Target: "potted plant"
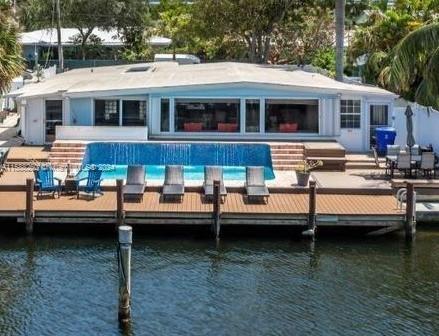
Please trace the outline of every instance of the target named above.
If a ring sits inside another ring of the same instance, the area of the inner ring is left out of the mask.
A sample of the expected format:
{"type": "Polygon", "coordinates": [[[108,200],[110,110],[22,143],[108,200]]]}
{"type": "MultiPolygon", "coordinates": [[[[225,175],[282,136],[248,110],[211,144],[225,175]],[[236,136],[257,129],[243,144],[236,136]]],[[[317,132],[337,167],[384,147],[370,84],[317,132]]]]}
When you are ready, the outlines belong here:
{"type": "Polygon", "coordinates": [[[320,160],[302,160],[298,165],[295,170],[296,171],[297,181],[298,185],[301,186],[306,187],[308,184],[311,170],[312,170],[323,165],[323,162],[320,160]]]}

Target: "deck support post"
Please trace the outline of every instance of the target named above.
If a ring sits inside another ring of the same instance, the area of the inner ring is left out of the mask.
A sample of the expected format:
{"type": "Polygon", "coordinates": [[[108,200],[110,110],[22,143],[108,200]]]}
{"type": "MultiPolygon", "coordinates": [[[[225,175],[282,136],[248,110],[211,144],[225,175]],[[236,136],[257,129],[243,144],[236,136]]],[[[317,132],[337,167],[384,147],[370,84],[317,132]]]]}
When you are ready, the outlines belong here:
{"type": "Polygon", "coordinates": [[[119,303],[118,318],[120,323],[124,324],[129,322],[131,318],[131,306],[130,308],[131,300],[131,255],[132,233],[132,227],[128,226],[120,226],[118,229],[118,262],[119,284],[119,303]]]}
{"type": "Polygon", "coordinates": [[[314,238],[316,229],[316,198],[317,194],[316,183],[315,181],[310,181],[309,184],[309,203],[308,222],[308,226],[307,230],[302,232],[302,235],[305,237],[314,238]]]}
{"type": "Polygon", "coordinates": [[[220,185],[220,181],[216,180],[215,180],[213,184],[213,232],[215,236],[216,239],[219,239],[220,235],[221,217],[221,202],[220,185]]]}
{"type": "Polygon", "coordinates": [[[408,183],[406,188],[407,192],[406,197],[406,204],[405,227],[405,234],[407,239],[410,239],[414,238],[416,231],[416,194],[414,190],[414,183],[408,183]]]}
{"type": "Polygon", "coordinates": [[[25,219],[25,223],[26,233],[28,234],[33,234],[34,214],[33,200],[34,184],[34,179],[29,178],[27,179],[26,180],[26,200],[25,219]]]}
{"type": "Polygon", "coordinates": [[[122,179],[118,179],[117,181],[116,179],[117,199],[117,211],[116,215],[117,223],[117,227],[123,226],[124,224],[125,215],[124,210],[123,187],[123,181],[122,179]]]}

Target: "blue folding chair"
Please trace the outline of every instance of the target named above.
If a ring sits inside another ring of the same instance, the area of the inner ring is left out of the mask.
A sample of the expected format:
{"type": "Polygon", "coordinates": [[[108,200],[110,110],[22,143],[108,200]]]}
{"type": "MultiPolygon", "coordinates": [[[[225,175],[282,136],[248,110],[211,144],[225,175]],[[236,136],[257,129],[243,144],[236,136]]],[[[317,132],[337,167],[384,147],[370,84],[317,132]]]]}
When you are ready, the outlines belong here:
{"type": "Polygon", "coordinates": [[[95,198],[96,193],[101,194],[102,194],[101,187],[101,182],[104,180],[101,178],[102,174],[102,170],[98,168],[90,168],[88,171],[88,176],[77,180],[77,196],[78,200],[79,198],[80,191],[84,192],[88,194],[92,194],[93,198],[95,198]],[[86,181],[86,183],[82,185],[81,186],[81,181],[86,181]]]}
{"type": "Polygon", "coordinates": [[[51,193],[54,198],[56,192],[60,197],[61,187],[61,179],[54,177],[54,173],[53,169],[49,166],[41,166],[38,170],[34,171],[35,177],[36,182],[35,183],[36,188],[37,186],[38,192],[37,197],[41,196],[44,192],[51,193]]]}

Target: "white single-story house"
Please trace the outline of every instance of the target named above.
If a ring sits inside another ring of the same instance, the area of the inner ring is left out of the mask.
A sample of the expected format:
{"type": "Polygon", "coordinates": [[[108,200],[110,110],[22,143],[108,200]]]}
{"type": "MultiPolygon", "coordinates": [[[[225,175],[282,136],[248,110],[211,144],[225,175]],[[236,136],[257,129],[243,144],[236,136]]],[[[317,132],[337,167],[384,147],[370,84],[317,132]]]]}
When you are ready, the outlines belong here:
{"type": "MultiPolygon", "coordinates": [[[[28,61],[35,61],[40,53],[40,49],[52,48],[56,53],[57,43],[57,30],[54,28],[48,28],[27,32],[23,32],[20,37],[20,44],[22,45],[23,55],[28,61]]],[[[102,46],[114,48],[121,48],[124,44],[116,29],[106,30],[95,28],[92,35],[96,35],[100,39],[102,46]]],[[[79,33],[78,29],[74,28],[61,28],[61,44],[66,47],[73,46],[75,37],[77,37],[79,33]]],[[[159,36],[153,36],[149,38],[149,44],[153,47],[168,47],[172,42],[172,40],[168,38],[159,36]]]]}
{"type": "Polygon", "coordinates": [[[40,83],[28,85],[10,94],[16,97],[22,118],[22,133],[27,144],[45,144],[56,140],[85,140],[144,141],[149,139],[178,140],[298,140],[337,140],[347,149],[353,151],[365,151],[370,148],[371,136],[375,127],[392,124],[393,106],[396,95],[377,87],[339,82],[317,73],[308,72],[289,66],[276,66],[227,62],[186,65],[179,65],[173,62],[150,63],[73,70],[55,76],[40,83]]]}

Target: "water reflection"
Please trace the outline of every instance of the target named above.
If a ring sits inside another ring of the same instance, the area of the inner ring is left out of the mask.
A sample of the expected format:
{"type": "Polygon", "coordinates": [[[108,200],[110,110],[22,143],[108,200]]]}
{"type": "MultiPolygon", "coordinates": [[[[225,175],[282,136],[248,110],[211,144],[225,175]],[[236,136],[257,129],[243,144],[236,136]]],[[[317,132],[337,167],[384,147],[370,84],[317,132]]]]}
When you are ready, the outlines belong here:
{"type": "Polygon", "coordinates": [[[315,241],[281,239],[277,238],[251,239],[223,238],[219,241],[203,239],[136,237],[133,245],[132,304],[133,323],[125,327],[119,326],[117,319],[117,270],[114,239],[110,237],[38,237],[31,239],[16,237],[0,237],[0,335],[49,335],[54,329],[65,335],[99,334],[106,335],[262,335],[274,334],[283,335],[381,335],[384,331],[389,335],[438,335],[439,325],[437,303],[439,299],[439,233],[425,231],[417,233],[416,241],[409,244],[402,238],[349,239],[345,238],[319,238],[315,241]]]}

